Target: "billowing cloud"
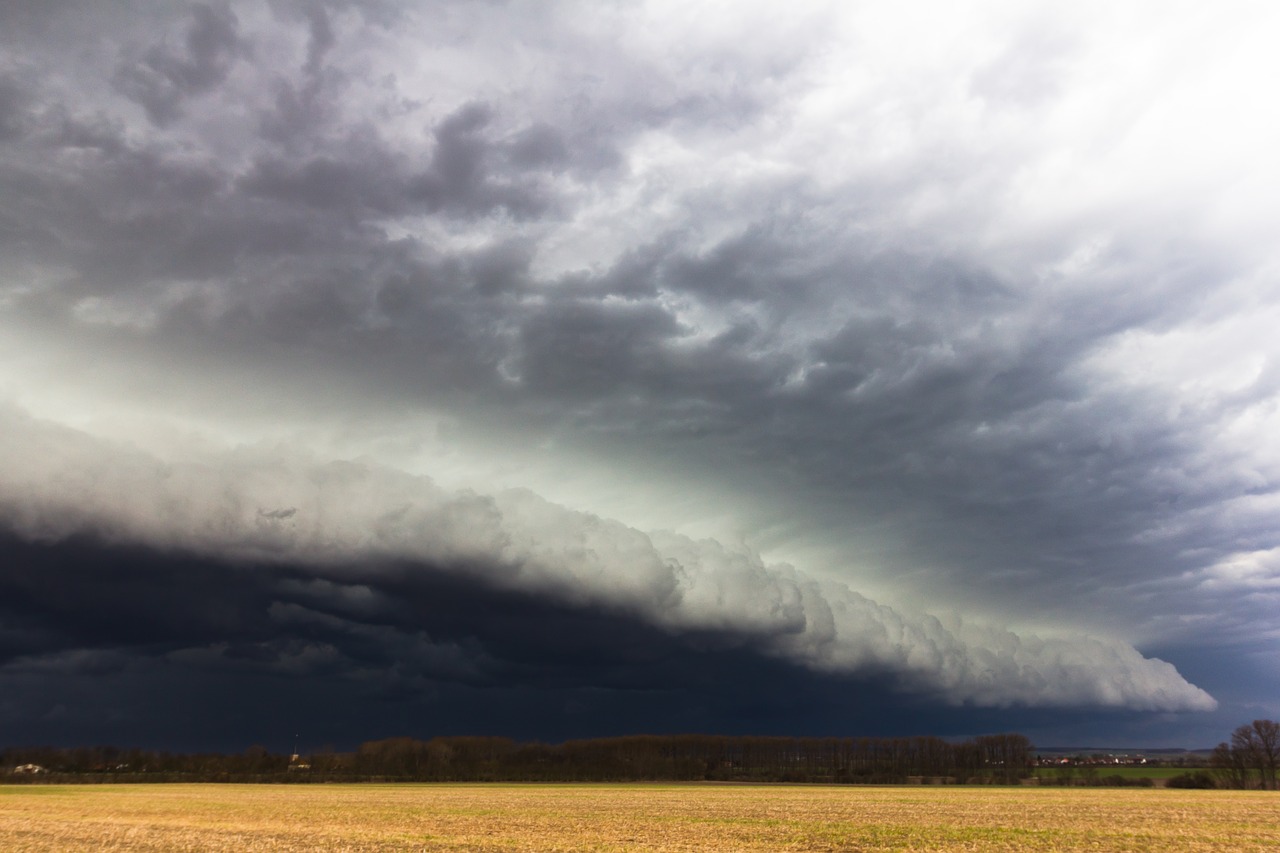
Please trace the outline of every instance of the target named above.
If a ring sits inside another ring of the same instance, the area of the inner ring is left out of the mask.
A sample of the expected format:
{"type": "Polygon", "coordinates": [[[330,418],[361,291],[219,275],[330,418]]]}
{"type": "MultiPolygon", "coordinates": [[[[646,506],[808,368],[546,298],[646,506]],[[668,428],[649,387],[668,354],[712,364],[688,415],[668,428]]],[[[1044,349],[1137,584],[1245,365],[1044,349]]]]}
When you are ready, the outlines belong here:
{"type": "Polygon", "coordinates": [[[240,46],[237,37],[237,19],[226,3],[219,6],[200,4],[191,9],[193,20],[183,39],[183,49],[179,51],[162,44],[152,45],[142,56],[125,60],[117,71],[116,84],[120,91],[143,106],[149,118],[156,124],[167,124],[180,116],[183,101],[191,96],[211,91],[225,80],[240,46]]]}
{"type": "MultiPolygon", "coordinates": [[[[268,565],[301,588],[231,584],[225,612],[195,639],[148,633],[149,666],[201,667],[216,659],[376,678],[395,648],[412,661],[396,690],[454,678],[488,686],[514,676],[504,628],[472,634],[385,610],[391,577],[452,578],[470,601],[499,594],[529,635],[612,613],[635,646],[694,648],[709,636],[770,665],[979,706],[1203,711],[1213,701],[1179,673],[1256,717],[1280,713],[1280,697],[1253,687],[1241,655],[1265,655],[1275,640],[1278,383],[1275,116],[1257,107],[1276,72],[1272,11],[1253,5],[1216,15],[1189,4],[1028,9],[992,1],[962,12],[871,3],[736,4],[695,14],[679,4],[436,4],[229,2],[29,5],[0,13],[0,383],[4,530],[51,559],[90,540],[201,563],[191,583],[235,565],[268,565]]],[[[0,630],[14,660],[52,655],[41,678],[112,652],[116,632],[30,588],[35,615],[7,614],[0,630]]],[[[546,674],[574,653],[554,642],[537,648],[546,674]]]]}
{"type": "MultiPolygon", "coordinates": [[[[489,495],[445,491],[426,479],[359,463],[314,464],[280,448],[209,455],[190,454],[180,462],[165,462],[141,452],[116,448],[10,412],[4,427],[21,453],[6,453],[0,487],[5,514],[19,535],[38,542],[85,534],[234,561],[347,567],[366,589],[377,589],[382,566],[409,561],[423,571],[462,573],[498,589],[544,596],[575,606],[600,607],[634,616],[671,633],[708,632],[729,635],[772,655],[821,671],[892,673],[908,687],[972,705],[1097,706],[1150,710],[1203,710],[1217,707],[1211,696],[1185,682],[1167,662],[1146,659],[1124,644],[1079,638],[1042,638],[900,613],[835,582],[821,582],[787,565],[765,565],[757,555],[726,550],[720,543],[669,533],[648,534],[597,516],[564,508],[522,489],[489,495]]],[[[295,613],[287,606],[273,616],[295,613]]]]}

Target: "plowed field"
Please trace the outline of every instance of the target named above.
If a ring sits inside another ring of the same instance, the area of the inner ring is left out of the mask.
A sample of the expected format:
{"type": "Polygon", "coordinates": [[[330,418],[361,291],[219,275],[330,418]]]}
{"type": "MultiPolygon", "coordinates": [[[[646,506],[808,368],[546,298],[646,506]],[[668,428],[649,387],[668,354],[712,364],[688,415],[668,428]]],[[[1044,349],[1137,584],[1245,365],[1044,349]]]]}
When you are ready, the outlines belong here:
{"type": "Polygon", "coordinates": [[[454,851],[736,851],[793,850],[816,851],[1274,851],[1280,849],[1280,793],[1127,789],[634,785],[139,785],[123,786],[0,786],[0,848],[7,851],[64,850],[230,851],[391,850],[454,851]]]}

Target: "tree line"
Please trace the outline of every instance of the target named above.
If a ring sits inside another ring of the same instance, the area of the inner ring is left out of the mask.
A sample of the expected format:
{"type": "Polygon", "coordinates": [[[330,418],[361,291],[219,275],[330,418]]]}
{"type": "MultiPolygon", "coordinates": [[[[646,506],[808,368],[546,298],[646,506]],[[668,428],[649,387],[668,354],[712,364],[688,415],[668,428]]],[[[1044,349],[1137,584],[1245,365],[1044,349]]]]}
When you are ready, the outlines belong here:
{"type": "Polygon", "coordinates": [[[172,780],[243,781],[692,781],[872,783],[923,781],[967,783],[1013,783],[1031,774],[1034,761],[1032,743],[1020,734],[997,734],[955,743],[929,736],[898,738],[810,738],[691,735],[669,736],[635,736],[569,741],[560,744],[522,743],[500,737],[440,737],[427,740],[401,737],[365,742],[352,752],[320,750],[305,756],[291,756],[253,747],[241,754],[187,754],[107,747],[71,749],[45,748],[13,748],[0,751],[0,761],[11,774],[15,767],[34,765],[51,775],[119,781],[172,780]]]}
{"type": "MultiPolygon", "coordinates": [[[[806,738],[693,735],[637,736],[568,741],[560,744],[524,743],[501,737],[390,738],[365,742],[353,751],[317,750],[306,756],[292,756],[255,746],[236,754],[171,752],[106,746],[79,748],[31,747],[0,749],[0,773],[6,781],[221,781],[301,782],[340,781],[699,781],[865,783],[939,782],[1012,784],[1032,774],[1036,759],[1030,741],[1020,734],[998,734],[952,743],[936,737],[882,738],[806,738]]],[[[1257,720],[1239,727],[1212,751],[1207,767],[1168,780],[1170,787],[1276,788],[1280,751],[1280,722],[1257,720]]]]}
{"type": "Polygon", "coordinates": [[[1280,760],[1280,724],[1272,720],[1255,720],[1249,724],[1242,725],[1233,731],[1229,742],[1222,742],[1215,748],[1210,758],[1210,766],[1218,784],[1223,787],[1234,788],[1245,788],[1258,787],[1269,790],[1277,790],[1277,765],[1280,760]]]}

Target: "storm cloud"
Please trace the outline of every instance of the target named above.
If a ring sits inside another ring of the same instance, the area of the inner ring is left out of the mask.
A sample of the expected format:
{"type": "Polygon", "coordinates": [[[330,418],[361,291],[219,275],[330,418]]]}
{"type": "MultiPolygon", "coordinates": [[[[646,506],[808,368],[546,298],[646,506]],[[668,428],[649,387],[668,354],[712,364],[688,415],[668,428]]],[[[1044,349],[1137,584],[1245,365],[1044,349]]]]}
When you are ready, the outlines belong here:
{"type": "Polygon", "coordinates": [[[33,570],[6,579],[29,605],[4,609],[5,676],[84,688],[77,667],[240,673],[493,688],[572,669],[576,684],[645,682],[676,658],[754,660],[776,677],[875,686],[885,700],[1003,711],[998,728],[1098,712],[1205,733],[1231,714],[1275,715],[1280,696],[1251,686],[1277,640],[1276,325],[1274,120],[1252,100],[1276,64],[1262,34],[1275,18],[1253,6],[1217,16],[1191,6],[1026,10],[990,2],[971,14],[873,4],[743,5],[699,15],[674,4],[56,3],[1,13],[0,116],[0,519],[16,550],[68,583],[41,586],[33,570]],[[119,548],[143,555],[167,600],[223,598],[220,617],[128,637],[51,590],[93,588],[105,603],[138,593],[112,565],[119,548]],[[572,643],[529,642],[532,658],[513,665],[507,636],[556,636],[599,619],[627,625],[610,668],[574,668],[572,643]],[[472,606],[474,630],[402,606],[446,585],[512,616],[506,629],[472,606]]]}
{"type": "MultiPolygon", "coordinates": [[[[369,607],[380,601],[381,566],[410,564],[416,572],[447,572],[478,580],[498,590],[526,593],[579,607],[607,609],[672,633],[719,633],[809,668],[837,672],[886,672],[959,705],[1093,705],[1155,710],[1204,710],[1216,707],[1209,695],[1187,684],[1168,663],[1144,659],[1127,645],[1084,639],[1044,639],[898,613],[835,582],[820,582],[786,565],[765,565],[755,554],[730,552],[716,542],[667,533],[649,535],[597,516],[565,509],[522,489],[489,496],[443,491],[426,479],[353,463],[306,464],[281,448],[165,463],[138,453],[116,452],[30,422],[9,428],[26,455],[38,447],[33,466],[16,455],[3,459],[5,510],[19,536],[32,541],[59,541],[90,533],[110,540],[189,552],[201,557],[298,566],[345,567],[369,607]]],[[[274,602],[269,614],[276,619],[319,619],[292,605],[274,602]]]]}

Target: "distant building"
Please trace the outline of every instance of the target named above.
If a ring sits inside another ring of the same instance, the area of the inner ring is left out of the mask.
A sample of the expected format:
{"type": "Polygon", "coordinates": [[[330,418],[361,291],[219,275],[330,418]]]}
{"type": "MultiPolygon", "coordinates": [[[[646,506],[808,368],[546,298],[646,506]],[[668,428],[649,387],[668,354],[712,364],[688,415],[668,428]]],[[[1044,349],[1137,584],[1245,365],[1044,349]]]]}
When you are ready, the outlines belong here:
{"type": "Polygon", "coordinates": [[[13,774],[28,774],[33,775],[48,772],[45,768],[36,764],[29,763],[16,766],[13,770],[13,774]]]}

